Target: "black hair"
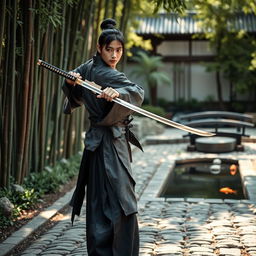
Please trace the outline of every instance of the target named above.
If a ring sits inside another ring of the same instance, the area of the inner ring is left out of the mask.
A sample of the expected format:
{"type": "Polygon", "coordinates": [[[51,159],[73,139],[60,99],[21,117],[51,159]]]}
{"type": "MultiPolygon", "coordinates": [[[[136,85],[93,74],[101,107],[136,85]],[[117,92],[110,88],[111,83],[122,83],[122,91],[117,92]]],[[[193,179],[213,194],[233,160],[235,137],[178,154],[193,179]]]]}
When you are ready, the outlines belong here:
{"type": "Polygon", "coordinates": [[[111,42],[115,40],[119,41],[122,45],[122,46],[124,50],[124,38],[123,33],[119,30],[115,28],[116,24],[116,21],[113,19],[107,18],[109,19],[106,19],[102,22],[100,28],[101,26],[102,31],[99,37],[98,42],[98,43],[101,49],[104,46],[108,46],[111,42]]]}

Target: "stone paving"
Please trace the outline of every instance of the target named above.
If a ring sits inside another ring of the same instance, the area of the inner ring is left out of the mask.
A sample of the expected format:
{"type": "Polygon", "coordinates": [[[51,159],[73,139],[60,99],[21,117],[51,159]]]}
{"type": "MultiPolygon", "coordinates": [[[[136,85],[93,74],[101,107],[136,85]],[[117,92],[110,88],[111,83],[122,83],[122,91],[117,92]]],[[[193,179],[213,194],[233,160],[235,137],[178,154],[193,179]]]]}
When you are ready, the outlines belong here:
{"type": "MultiPolygon", "coordinates": [[[[140,256],[163,255],[192,256],[211,256],[215,255],[236,256],[256,256],[256,202],[248,200],[229,200],[194,198],[174,198],[164,199],[157,196],[165,178],[176,159],[180,159],[202,157],[202,153],[194,152],[186,152],[185,148],[187,144],[181,143],[179,144],[164,144],[144,146],[144,153],[136,150],[133,155],[133,169],[135,178],[137,182],[136,189],[139,201],[140,251],[140,256]]],[[[76,219],[73,226],[71,226],[69,213],[61,221],[45,233],[21,254],[23,256],[30,256],[41,255],[48,256],[61,255],[80,256],[87,255],[86,251],[85,218],[85,208],[83,208],[82,215],[76,219]]],[[[255,143],[245,143],[246,152],[237,152],[222,154],[216,156],[221,157],[245,160],[255,159],[256,147],[255,143]]],[[[214,153],[210,157],[216,157],[214,153]]]]}
{"type": "Polygon", "coordinates": [[[153,255],[192,255],[203,256],[226,255],[224,256],[256,255],[256,206],[252,204],[214,204],[202,202],[198,203],[180,202],[148,201],[145,206],[144,209],[140,214],[140,220],[141,244],[140,255],[146,256],[153,255]]]}

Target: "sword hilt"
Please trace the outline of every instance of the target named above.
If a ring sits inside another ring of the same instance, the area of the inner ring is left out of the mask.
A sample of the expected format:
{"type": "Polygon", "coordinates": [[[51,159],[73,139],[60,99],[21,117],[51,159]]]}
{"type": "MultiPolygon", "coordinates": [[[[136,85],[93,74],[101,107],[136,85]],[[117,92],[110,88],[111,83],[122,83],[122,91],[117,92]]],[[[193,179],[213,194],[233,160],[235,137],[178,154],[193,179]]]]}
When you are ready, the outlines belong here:
{"type": "Polygon", "coordinates": [[[69,79],[75,82],[77,79],[76,77],[63,70],[48,63],[44,61],[39,59],[37,63],[39,65],[53,72],[66,78],[67,79],[69,79]]]}

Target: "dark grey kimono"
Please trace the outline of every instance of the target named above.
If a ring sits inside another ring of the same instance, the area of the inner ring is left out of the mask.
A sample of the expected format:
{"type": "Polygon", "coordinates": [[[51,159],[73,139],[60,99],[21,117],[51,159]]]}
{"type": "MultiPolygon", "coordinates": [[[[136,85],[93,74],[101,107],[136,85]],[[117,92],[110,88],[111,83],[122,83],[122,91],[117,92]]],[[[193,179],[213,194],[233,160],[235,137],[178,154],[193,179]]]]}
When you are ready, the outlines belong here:
{"type": "MultiPolygon", "coordinates": [[[[133,178],[130,163],[131,159],[130,148],[128,141],[140,147],[139,143],[134,136],[129,130],[129,116],[132,111],[113,102],[108,102],[104,99],[98,99],[95,94],[80,86],[74,86],[64,83],[63,90],[66,96],[64,107],[64,112],[69,115],[73,109],[84,104],[89,113],[89,117],[91,124],[89,131],[86,134],[85,145],[76,188],[70,204],[73,208],[72,215],[72,223],[75,215],[79,215],[85,194],[85,185],[87,185],[86,202],[87,219],[86,223],[87,229],[87,247],[89,255],[118,256],[122,255],[133,256],[138,255],[139,247],[138,227],[136,215],[137,211],[137,203],[134,191],[135,182],[133,178]]],[[[80,73],[83,79],[86,79],[102,86],[102,88],[111,87],[117,90],[120,94],[120,98],[140,107],[143,100],[144,92],[141,87],[129,81],[124,74],[111,68],[103,61],[99,55],[95,55],[92,59],[78,67],[74,71],[80,73]]]]}

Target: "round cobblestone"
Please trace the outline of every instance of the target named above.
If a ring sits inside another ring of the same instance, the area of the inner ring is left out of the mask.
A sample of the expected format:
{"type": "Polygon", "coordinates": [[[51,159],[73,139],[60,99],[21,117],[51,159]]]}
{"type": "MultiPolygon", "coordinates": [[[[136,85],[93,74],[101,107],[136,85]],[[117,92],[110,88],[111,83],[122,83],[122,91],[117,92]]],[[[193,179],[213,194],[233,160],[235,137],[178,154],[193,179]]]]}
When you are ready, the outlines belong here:
{"type": "MultiPolygon", "coordinates": [[[[179,201],[158,200],[158,198],[149,198],[139,202],[140,206],[138,215],[140,235],[140,256],[154,256],[158,255],[179,256],[221,256],[256,255],[256,208],[255,204],[238,202],[228,203],[201,202],[191,202],[184,199],[176,199],[179,201]]],[[[22,256],[32,256],[36,253],[37,256],[52,256],[57,255],[86,256],[85,207],[83,207],[81,215],[75,222],[72,227],[69,220],[61,221],[50,230],[44,234],[28,248],[22,254],[22,256]]],[[[147,186],[161,164],[175,161],[176,158],[183,159],[194,157],[200,157],[200,153],[196,152],[185,152],[186,144],[168,145],[160,144],[162,145],[152,145],[144,147],[145,154],[137,150],[134,155],[132,166],[135,178],[137,182],[136,187],[137,198],[141,198],[147,186]]],[[[238,156],[248,159],[248,154],[256,155],[256,147],[248,144],[245,146],[246,152],[234,152],[233,156],[236,160],[238,156]]]]}

